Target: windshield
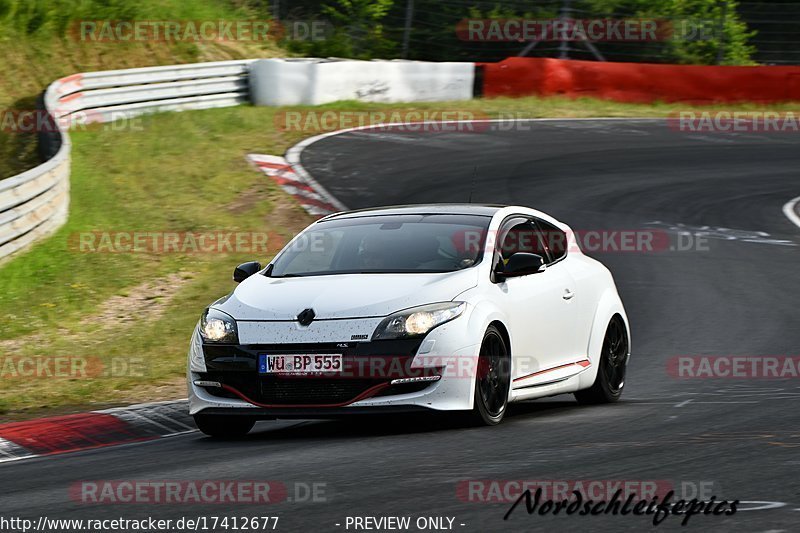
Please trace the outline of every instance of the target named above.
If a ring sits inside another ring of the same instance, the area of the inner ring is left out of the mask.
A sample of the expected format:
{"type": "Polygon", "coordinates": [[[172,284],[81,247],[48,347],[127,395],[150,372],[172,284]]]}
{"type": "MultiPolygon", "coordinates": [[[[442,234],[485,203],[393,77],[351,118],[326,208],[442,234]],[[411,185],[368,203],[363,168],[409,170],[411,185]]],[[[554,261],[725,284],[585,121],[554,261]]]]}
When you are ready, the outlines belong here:
{"type": "Polygon", "coordinates": [[[269,277],[283,277],[362,273],[399,273],[450,272],[471,267],[479,262],[491,217],[475,215],[439,214],[435,215],[390,215],[337,219],[319,223],[292,242],[278,255],[269,271],[269,277]]]}

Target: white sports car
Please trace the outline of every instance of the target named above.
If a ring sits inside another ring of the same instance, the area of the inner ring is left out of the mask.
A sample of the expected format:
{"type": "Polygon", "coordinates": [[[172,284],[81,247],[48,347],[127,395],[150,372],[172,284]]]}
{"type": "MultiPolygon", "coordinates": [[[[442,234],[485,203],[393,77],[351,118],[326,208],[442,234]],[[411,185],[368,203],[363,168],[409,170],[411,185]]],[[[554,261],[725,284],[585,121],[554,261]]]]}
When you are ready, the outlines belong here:
{"type": "Polygon", "coordinates": [[[190,342],[188,380],[190,412],[204,434],[227,437],[246,434],[258,419],[336,417],[349,414],[418,411],[462,411],[478,423],[493,425],[501,421],[510,402],[573,392],[580,403],[614,402],[621,394],[631,347],[628,320],[610,272],[600,263],[582,254],[569,227],[540,212],[524,207],[437,204],[378,208],[334,214],[320,219],[294,238],[264,269],[257,261],[238,266],[233,275],[240,286],[205,310],[190,342]]]}

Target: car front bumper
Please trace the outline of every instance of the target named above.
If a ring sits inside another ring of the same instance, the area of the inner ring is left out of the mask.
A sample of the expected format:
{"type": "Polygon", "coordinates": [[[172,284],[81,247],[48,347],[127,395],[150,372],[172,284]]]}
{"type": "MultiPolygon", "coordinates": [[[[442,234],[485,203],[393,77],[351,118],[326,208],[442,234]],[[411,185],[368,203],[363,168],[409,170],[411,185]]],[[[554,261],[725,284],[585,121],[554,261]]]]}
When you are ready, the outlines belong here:
{"type": "Polygon", "coordinates": [[[265,418],[327,418],[354,414],[407,412],[433,410],[471,410],[474,387],[474,370],[478,349],[477,343],[464,346],[465,335],[461,325],[449,323],[436,328],[422,339],[382,340],[378,341],[223,345],[201,345],[205,371],[190,370],[187,374],[190,414],[239,414],[265,418]],[[260,354],[342,354],[343,372],[293,376],[258,374],[258,359],[260,354]]]}

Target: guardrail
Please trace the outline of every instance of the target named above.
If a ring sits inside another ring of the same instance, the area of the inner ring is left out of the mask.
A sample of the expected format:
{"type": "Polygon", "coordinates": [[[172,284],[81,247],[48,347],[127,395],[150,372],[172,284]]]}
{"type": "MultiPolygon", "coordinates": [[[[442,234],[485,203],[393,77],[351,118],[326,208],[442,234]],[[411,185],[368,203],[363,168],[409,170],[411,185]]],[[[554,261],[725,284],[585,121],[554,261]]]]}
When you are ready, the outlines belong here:
{"type": "Polygon", "coordinates": [[[52,131],[39,132],[40,153],[46,161],[41,165],[15,176],[0,180],[0,260],[26,247],[40,238],[53,232],[66,221],[69,203],[70,143],[67,124],[75,117],[77,123],[106,122],[150,112],[173,111],[231,106],[249,102],[248,71],[251,60],[218,62],[97,72],[77,74],[57,80],[48,87],[40,104],[43,111],[52,117],[52,131]]]}

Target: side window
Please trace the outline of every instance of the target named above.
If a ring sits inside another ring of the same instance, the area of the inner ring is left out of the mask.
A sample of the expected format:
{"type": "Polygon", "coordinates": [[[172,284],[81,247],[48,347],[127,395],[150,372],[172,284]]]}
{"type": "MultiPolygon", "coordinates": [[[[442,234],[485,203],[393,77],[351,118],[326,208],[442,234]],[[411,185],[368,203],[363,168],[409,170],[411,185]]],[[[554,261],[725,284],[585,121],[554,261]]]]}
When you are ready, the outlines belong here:
{"type": "Polygon", "coordinates": [[[540,233],[531,220],[524,219],[520,218],[511,222],[511,227],[503,237],[499,250],[500,255],[504,262],[508,261],[511,255],[516,252],[526,252],[541,255],[547,260],[547,253],[541,239],[540,233]]]}
{"type": "Polygon", "coordinates": [[[537,219],[536,223],[541,230],[541,234],[547,249],[551,257],[552,262],[558,261],[567,255],[567,237],[566,233],[550,223],[537,219]]]}

